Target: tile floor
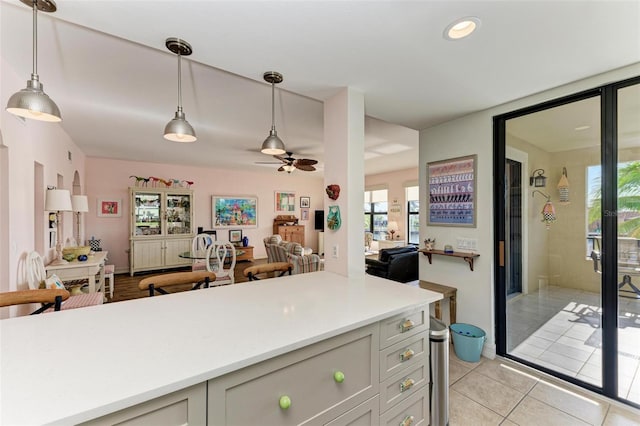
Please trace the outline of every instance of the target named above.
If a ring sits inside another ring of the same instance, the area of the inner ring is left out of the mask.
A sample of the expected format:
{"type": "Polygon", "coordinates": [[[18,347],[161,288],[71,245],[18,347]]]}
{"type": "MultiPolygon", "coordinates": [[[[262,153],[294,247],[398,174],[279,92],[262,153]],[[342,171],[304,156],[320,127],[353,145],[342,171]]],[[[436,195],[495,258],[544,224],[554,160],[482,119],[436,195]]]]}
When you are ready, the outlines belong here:
{"type": "MultiPolygon", "coordinates": [[[[509,335],[508,340],[509,352],[516,356],[595,385],[601,386],[601,342],[599,294],[553,286],[549,286],[537,292],[512,299],[508,304],[509,335]]],[[[622,397],[640,404],[640,300],[624,298],[620,298],[619,305],[619,393],[622,397]]]]}
{"type": "Polygon", "coordinates": [[[640,410],[636,410],[614,401],[610,401],[577,387],[500,357],[493,360],[483,358],[477,363],[464,362],[456,357],[454,349],[450,347],[449,361],[450,383],[450,426],[516,425],[525,426],[541,425],[548,426],[583,425],[640,425],[640,410]]]}

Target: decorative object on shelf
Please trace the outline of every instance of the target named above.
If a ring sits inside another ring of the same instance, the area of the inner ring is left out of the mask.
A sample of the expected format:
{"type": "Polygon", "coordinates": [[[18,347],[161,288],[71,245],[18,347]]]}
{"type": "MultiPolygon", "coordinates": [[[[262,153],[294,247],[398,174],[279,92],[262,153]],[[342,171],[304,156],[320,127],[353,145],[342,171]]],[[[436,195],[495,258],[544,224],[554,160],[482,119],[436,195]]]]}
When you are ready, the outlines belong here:
{"type": "Polygon", "coordinates": [[[275,191],[275,212],[291,212],[295,211],[295,192],[279,191],[275,191]]]}
{"type": "Polygon", "coordinates": [[[532,197],[534,197],[535,193],[539,193],[546,198],[546,202],[541,212],[542,216],[541,221],[546,224],[546,230],[550,229],[550,224],[556,221],[556,214],[555,209],[552,203],[551,204],[550,196],[546,194],[539,190],[534,190],[532,193],[532,197]]]}
{"type": "Polygon", "coordinates": [[[184,143],[193,142],[197,140],[195,132],[193,128],[186,119],[182,106],[181,77],[181,57],[191,55],[192,51],[191,45],[185,41],[178,38],[167,38],[165,44],[168,50],[177,55],[178,61],[178,104],[175,116],[165,127],[164,132],[164,138],[171,141],[184,143]]]}
{"type": "Polygon", "coordinates": [[[242,235],[242,230],[229,230],[229,242],[234,243],[241,243],[243,238],[242,235]]]}
{"type": "Polygon", "coordinates": [[[304,221],[308,221],[309,219],[309,208],[301,208],[301,220],[304,221]]]}
{"type": "Polygon", "coordinates": [[[449,254],[454,253],[453,247],[450,245],[445,245],[444,248],[444,253],[445,253],[449,254]]]}
{"type": "Polygon", "coordinates": [[[563,167],[562,175],[557,186],[559,193],[560,204],[565,205],[570,203],[569,196],[569,184],[567,172],[566,167],[563,167]]]}
{"type": "Polygon", "coordinates": [[[546,182],[547,178],[544,175],[544,170],[542,169],[537,169],[532,172],[532,174],[530,177],[530,186],[538,187],[546,187],[546,182]]]}
{"type": "Polygon", "coordinates": [[[277,135],[275,124],[275,84],[280,84],[283,80],[283,75],[274,71],[268,71],[263,74],[264,80],[271,84],[272,116],[272,125],[268,137],[262,142],[261,152],[270,155],[282,155],[286,153],[285,145],[281,139],[277,135]]]}
{"type": "Polygon", "coordinates": [[[399,226],[397,222],[395,221],[389,221],[387,225],[387,229],[389,233],[391,236],[391,240],[394,240],[395,234],[399,230],[399,226]]]}
{"type": "Polygon", "coordinates": [[[435,238],[431,239],[432,238],[426,238],[425,240],[424,238],[425,250],[433,250],[435,247],[436,240],[435,238]]]}
{"type": "Polygon", "coordinates": [[[429,189],[427,215],[427,225],[434,226],[449,226],[476,227],[476,170],[477,154],[440,161],[427,163],[427,181],[429,189]]]}
{"type": "Polygon", "coordinates": [[[327,227],[330,229],[335,231],[339,229],[341,225],[340,207],[336,205],[332,206],[329,206],[329,211],[327,217],[327,227]]]}
{"type": "Polygon", "coordinates": [[[257,227],[257,207],[258,201],[257,197],[229,196],[212,196],[212,228],[252,228],[257,227]]]}
{"type": "Polygon", "coordinates": [[[149,181],[153,178],[146,178],[138,176],[132,175],[128,177],[130,178],[134,178],[135,180],[135,186],[144,187],[148,186],[149,181]]]}
{"type": "Polygon", "coordinates": [[[52,13],[57,10],[57,6],[53,0],[22,0],[20,1],[33,9],[33,24],[32,29],[33,33],[33,49],[32,70],[31,79],[27,81],[27,87],[12,95],[7,102],[6,110],[10,113],[22,117],[41,121],[54,122],[60,122],[62,118],[58,107],[52,99],[44,93],[43,86],[40,82],[37,70],[37,11],[52,13]]]}
{"type": "Polygon", "coordinates": [[[331,184],[326,187],[326,192],[328,196],[330,199],[335,201],[339,198],[340,190],[340,186],[336,184],[331,184]]]}
{"type": "Polygon", "coordinates": [[[56,246],[56,259],[50,265],[60,265],[68,263],[63,257],[62,248],[62,243],[60,227],[60,212],[67,211],[72,211],[71,197],[69,190],[57,189],[50,189],[46,191],[45,210],[51,212],[55,212],[56,216],[57,229],[56,233],[57,237],[56,246]]]}
{"type": "Polygon", "coordinates": [[[244,247],[248,247],[249,245],[249,238],[246,236],[245,235],[242,239],[242,246],[244,247]]]}
{"type": "Polygon", "coordinates": [[[101,199],[103,198],[97,200],[97,217],[121,217],[122,213],[121,208],[123,202],[119,199],[101,199]]]}
{"type": "Polygon", "coordinates": [[[72,207],[72,211],[76,214],[76,240],[79,244],[81,240],[80,230],[81,226],[81,213],[88,212],[88,199],[86,195],[73,195],[71,198],[72,207]]]}
{"type": "Polygon", "coordinates": [[[310,206],[310,197],[306,196],[301,196],[300,199],[300,207],[303,208],[309,208],[310,206]]]}
{"type": "Polygon", "coordinates": [[[90,246],[92,251],[97,252],[102,251],[101,244],[101,239],[96,239],[93,235],[90,240],[87,240],[87,244],[90,246]]]}

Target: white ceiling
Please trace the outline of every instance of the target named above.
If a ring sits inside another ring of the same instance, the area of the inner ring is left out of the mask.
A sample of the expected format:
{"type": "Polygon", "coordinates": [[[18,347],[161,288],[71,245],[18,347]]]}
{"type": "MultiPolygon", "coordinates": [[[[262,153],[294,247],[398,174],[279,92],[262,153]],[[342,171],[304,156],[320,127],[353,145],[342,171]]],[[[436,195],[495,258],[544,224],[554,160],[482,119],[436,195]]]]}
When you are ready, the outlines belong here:
{"type": "MultiPolygon", "coordinates": [[[[63,115],[62,126],[87,155],[92,156],[275,172],[276,165],[254,165],[268,158],[257,152],[270,127],[270,86],[261,79],[266,70],[283,72],[284,80],[276,92],[276,125],[280,137],[295,155],[326,161],[330,157],[323,149],[323,101],[348,86],[364,93],[367,118],[365,124],[365,172],[371,174],[417,166],[418,129],[609,70],[640,61],[640,1],[288,1],[104,1],[58,0],[55,14],[38,13],[39,73],[47,93],[58,103],[63,115]],[[176,110],[177,60],[163,45],[167,37],[181,37],[193,45],[194,53],[183,61],[183,107],[199,138],[195,144],[176,144],[164,140],[161,132],[176,110]],[[473,15],[482,19],[481,28],[468,39],[452,42],[442,38],[443,29],[456,18],[473,15]]],[[[13,72],[27,80],[31,69],[31,10],[17,0],[1,0],[1,57],[13,72]]],[[[8,88],[2,81],[2,100],[23,87],[8,88]]]]}

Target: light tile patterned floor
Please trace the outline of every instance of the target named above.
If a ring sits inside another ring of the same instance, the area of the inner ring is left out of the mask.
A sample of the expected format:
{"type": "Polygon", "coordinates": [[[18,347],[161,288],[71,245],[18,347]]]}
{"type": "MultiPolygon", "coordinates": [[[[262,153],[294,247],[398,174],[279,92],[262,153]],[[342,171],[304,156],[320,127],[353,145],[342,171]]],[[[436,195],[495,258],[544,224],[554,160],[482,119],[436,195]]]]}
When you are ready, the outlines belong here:
{"type": "MultiPolygon", "coordinates": [[[[508,346],[511,354],[562,373],[599,386],[601,385],[601,340],[599,296],[597,294],[561,287],[549,286],[538,292],[514,298],[508,302],[508,346]]],[[[622,397],[640,404],[640,300],[619,298],[619,309],[619,393],[622,397]]]]}
{"type": "Polygon", "coordinates": [[[460,360],[455,354],[454,348],[450,347],[449,361],[450,385],[450,426],[518,425],[523,426],[537,425],[546,426],[585,425],[633,425],[640,426],[640,410],[636,410],[618,403],[606,400],[594,394],[522,366],[509,360],[498,358],[491,360],[482,357],[479,363],[471,363],[460,360]]]}

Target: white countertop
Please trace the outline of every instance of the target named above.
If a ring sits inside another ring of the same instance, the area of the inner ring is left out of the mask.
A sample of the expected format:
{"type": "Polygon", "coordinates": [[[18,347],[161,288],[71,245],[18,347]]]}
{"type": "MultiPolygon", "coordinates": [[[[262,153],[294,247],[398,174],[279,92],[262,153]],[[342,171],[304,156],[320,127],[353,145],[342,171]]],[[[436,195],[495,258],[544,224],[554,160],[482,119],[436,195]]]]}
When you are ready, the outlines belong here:
{"type": "Polygon", "coordinates": [[[363,326],[395,314],[441,299],[441,294],[370,276],[353,279],[324,271],[128,301],[0,321],[0,424],[69,424],[89,420],[210,379],[252,364],[363,326]]]}

